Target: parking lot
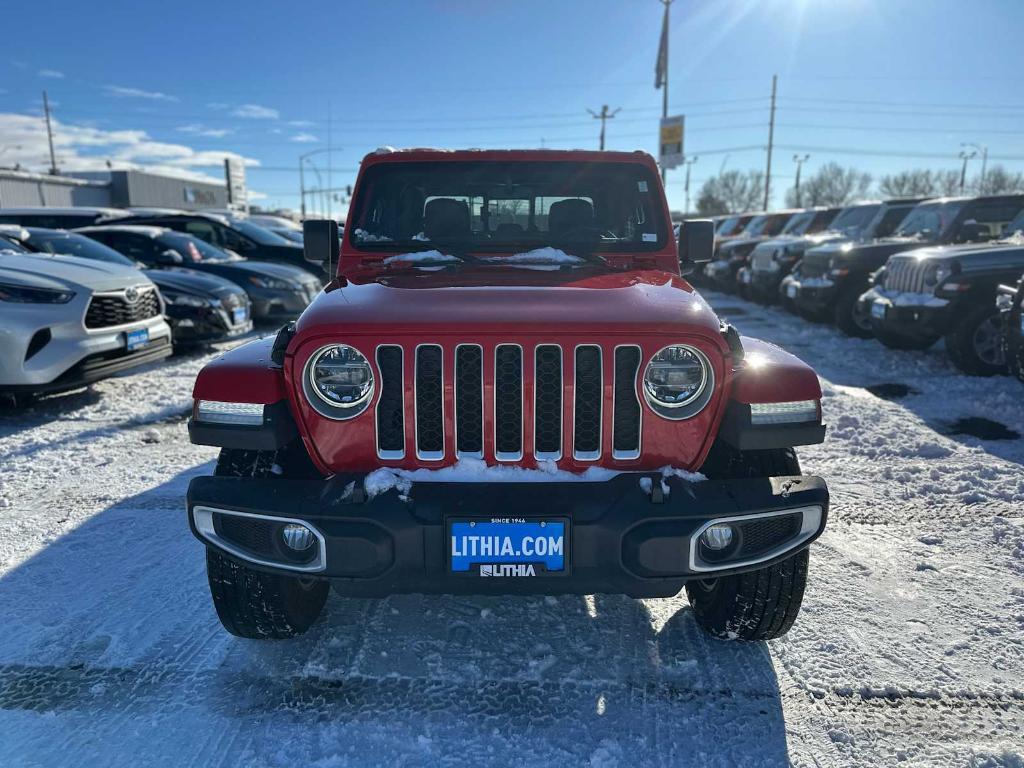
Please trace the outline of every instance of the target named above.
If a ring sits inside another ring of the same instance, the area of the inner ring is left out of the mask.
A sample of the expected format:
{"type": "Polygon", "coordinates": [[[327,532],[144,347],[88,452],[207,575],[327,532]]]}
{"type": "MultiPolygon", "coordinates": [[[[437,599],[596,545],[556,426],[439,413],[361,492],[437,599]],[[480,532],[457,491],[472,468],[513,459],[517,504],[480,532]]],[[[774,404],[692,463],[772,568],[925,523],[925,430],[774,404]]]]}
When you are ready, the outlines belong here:
{"type": "Polygon", "coordinates": [[[1020,588],[1024,567],[1024,407],[1018,383],[1008,377],[981,380],[955,372],[942,351],[899,353],[734,297],[707,294],[717,312],[745,332],[782,345],[814,365],[823,379],[827,442],[800,450],[804,471],[829,477],[833,501],[830,526],[813,552],[803,618],[785,638],[766,644],[723,643],[699,632],[684,598],[636,601],[622,597],[473,598],[407,596],[365,601],[330,596],[325,617],[304,638],[280,644],[238,640],[222,631],[208,597],[201,548],[184,525],[183,497],[189,478],[210,472],[216,451],[190,445],[184,425],[195,375],[209,355],[182,356],[4,416],[0,434],[0,607],[9,630],[0,639],[0,763],[26,765],[117,763],[120,754],[151,765],[286,765],[528,763],[576,765],[786,765],[957,764],[1017,767],[1024,716],[1024,593],[1020,588]],[[979,416],[1003,426],[999,441],[966,435],[979,416]]]}

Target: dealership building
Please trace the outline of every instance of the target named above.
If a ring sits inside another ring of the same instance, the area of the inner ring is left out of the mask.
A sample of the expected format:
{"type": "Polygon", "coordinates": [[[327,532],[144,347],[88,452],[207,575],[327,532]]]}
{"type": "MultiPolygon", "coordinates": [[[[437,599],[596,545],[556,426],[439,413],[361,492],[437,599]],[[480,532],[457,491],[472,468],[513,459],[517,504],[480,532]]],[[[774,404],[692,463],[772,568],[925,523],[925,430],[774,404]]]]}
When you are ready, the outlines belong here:
{"type": "Polygon", "coordinates": [[[229,193],[228,183],[207,183],[136,170],[114,170],[70,173],[66,175],[51,175],[18,170],[0,169],[0,208],[45,206],[50,207],[89,206],[123,208],[134,207],[167,208],[191,210],[245,206],[245,182],[238,183],[236,168],[232,167],[225,178],[231,180],[233,194],[229,193]]]}

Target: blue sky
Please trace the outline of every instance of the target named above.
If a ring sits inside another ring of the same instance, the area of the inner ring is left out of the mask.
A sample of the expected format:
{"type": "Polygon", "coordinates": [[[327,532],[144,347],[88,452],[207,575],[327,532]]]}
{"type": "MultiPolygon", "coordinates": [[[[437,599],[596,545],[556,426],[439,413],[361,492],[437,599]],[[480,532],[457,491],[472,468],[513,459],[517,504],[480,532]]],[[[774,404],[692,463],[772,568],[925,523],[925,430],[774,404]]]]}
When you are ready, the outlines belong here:
{"type": "MultiPolygon", "coordinates": [[[[656,0],[466,0],[274,3],[247,2],[99,3],[10,1],[0,71],[0,163],[45,167],[45,134],[40,134],[40,91],[47,88],[58,123],[58,156],[63,167],[95,168],[107,161],[157,166],[185,174],[221,175],[219,162],[227,151],[249,159],[249,184],[265,205],[298,207],[298,155],[327,147],[330,115],[332,184],[350,184],[360,157],[377,146],[597,147],[598,123],[586,113],[605,104],[621,110],[608,127],[608,148],[655,150],[661,94],[652,87],[662,5],[656,0]]],[[[670,112],[687,114],[686,152],[699,158],[693,169],[692,191],[721,168],[764,169],[771,75],[779,74],[774,187],[776,204],[792,181],[794,152],[811,154],[806,173],[832,159],[878,175],[910,167],[957,168],[961,141],[987,145],[992,162],[1024,171],[1024,100],[1017,77],[1024,69],[1024,2],[963,0],[676,0],[671,11],[670,112]]],[[[674,208],[683,204],[683,171],[669,172],[667,189],[674,208]]],[[[327,185],[327,152],[311,158],[327,185]]],[[[308,166],[307,184],[316,184],[315,170],[308,166]]]]}

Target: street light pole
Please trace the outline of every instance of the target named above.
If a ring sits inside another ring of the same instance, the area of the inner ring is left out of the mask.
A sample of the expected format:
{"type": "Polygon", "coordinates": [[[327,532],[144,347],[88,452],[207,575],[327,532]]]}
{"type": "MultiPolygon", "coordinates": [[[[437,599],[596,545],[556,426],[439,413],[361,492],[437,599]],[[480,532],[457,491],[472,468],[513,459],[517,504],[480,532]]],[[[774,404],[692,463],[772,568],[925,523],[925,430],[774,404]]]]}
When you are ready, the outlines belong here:
{"type": "MultiPolygon", "coordinates": [[[[306,215],[306,199],[307,191],[304,184],[304,164],[311,157],[319,154],[339,152],[343,149],[339,147],[329,147],[318,149],[299,155],[300,191],[300,195],[301,201],[300,206],[302,218],[305,219],[306,215]]],[[[323,191],[323,183],[319,181],[320,190],[323,191]]],[[[316,167],[310,162],[311,167],[316,167]]]]}
{"type": "MultiPolygon", "coordinates": [[[[987,158],[988,148],[987,146],[974,143],[961,143],[961,147],[969,147],[981,153],[982,157],[982,162],[977,192],[979,194],[984,194],[986,190],[984,186],[985,182],[987,166],[987,158]]],[[[962,192],[963,185],[960,187],[962,192]]]]}
{"type": "Polygon", "coordinates": [[[962,151],[958,154],[962,161],[962,166],[959,184],[959,190],[961,195],[964,193],[966,176],[966,170],[968,161],[976,157],[978,153],[975,151],[968,152],[962,151]]]}
{"type": "Polygon", "coordinates": [[[796,164],[795,189],[795,198],[796,207],[801,207],[801,196],[800,191],[801,173],[802,165],[810,158],[809,154],[805,154],[802,156],[795,154],[793,156],[793,160],[796,164]]]}
{"type": "Polygon", "coordinates": [[[595,119],[599,119],[601,121],[601,125],[599,145],[599,148],[602,152],[605,148],[605,129],[606,121],[613,118],[621,110],[617,107],[614,111],[609,113],[607,105],[603,105],[600,114],[588,109],[588,111],[595,119]]]}
{"type": "Polygon", "coordinates": [[[684,163],[686,167],[685,182],[684,186],[685,194],[685,213],[689,215],[690,209],[690,187],[691,167],[699,159],[696,155],[691,158],[684,159],[684,163]]]}

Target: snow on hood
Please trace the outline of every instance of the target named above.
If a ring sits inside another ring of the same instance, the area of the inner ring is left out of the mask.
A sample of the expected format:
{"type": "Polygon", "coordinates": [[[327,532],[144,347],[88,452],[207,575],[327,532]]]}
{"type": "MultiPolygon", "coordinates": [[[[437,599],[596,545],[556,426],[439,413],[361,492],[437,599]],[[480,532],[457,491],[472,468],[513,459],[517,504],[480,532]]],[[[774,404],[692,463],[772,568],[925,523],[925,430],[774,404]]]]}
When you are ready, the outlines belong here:
{"type": "Polygon", "coordinates": [[[384,259],[383,264],[388,265],[398,263],[402,263],[423,266],[434,266],[438,265],[459,263],[460,259],[454,256],[443,253],[437,250],[428,250],[430,251],[414,252],[390,256],[384,259]]]}
{"type": "MultiPolygon", "coordinates": [[[[584,264],[586,260],[552,247],[544,247],[526,252],[518,253],[508,256],[498,256],[480,257],[482,262],[490,264],[506,264],[551,265],[555,266],[584,264]]],[[[386,265],[403,263],[421,266],[431,266],[458,263],[462,260],[457,257],[434,250],[393,255],[386,258],[382,262],[386,265]]]]}
{"type": "MultiPolygon", "coordinates": [[[[619,475],[621,471],[598,467],[591,467],[579,474],[559,469],[554,461],[538,462],[538,469],[529,469],[517,466],[488,466],[482,459],[461,459],[454,465],[435,470],[427,469],[410,470],[387,468],[379,468],[365,477],[364,486],[367,495],[371,498],[395,489],[403,499],[408,498],[414,483],[445,482],[472,483],[495,482],[525,483],[564,482],[603,482],[619,475]]],[[[674,475],[693,482],[707,479],[702,475],[668,467],[658,471],[663,479],[674,475]]],[[[345,488],[345,496],[354,491],[354,482],[345,488]]]]}

